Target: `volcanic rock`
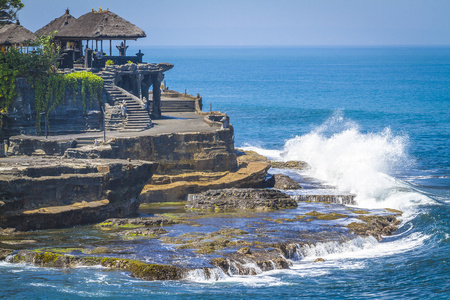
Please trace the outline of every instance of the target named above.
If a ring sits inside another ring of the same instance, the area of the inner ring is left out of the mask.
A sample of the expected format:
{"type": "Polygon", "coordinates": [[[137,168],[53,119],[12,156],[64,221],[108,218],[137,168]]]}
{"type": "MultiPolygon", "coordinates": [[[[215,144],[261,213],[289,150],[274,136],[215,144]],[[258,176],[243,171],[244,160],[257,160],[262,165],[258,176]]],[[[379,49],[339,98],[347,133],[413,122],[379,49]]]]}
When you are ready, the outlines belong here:
{"type": "Polygon", "coordinates": [[[297,206],[297,202],[281,191],[265,189],[224,189],[220,190],[212,190],[196,195],[189,195],[186,207],[189,209],[208,210],[217,210],[221,211],[232,210],[244,210],[248,209],[259,210],[275,210],[285,208],[292,208],[297,206]]]}

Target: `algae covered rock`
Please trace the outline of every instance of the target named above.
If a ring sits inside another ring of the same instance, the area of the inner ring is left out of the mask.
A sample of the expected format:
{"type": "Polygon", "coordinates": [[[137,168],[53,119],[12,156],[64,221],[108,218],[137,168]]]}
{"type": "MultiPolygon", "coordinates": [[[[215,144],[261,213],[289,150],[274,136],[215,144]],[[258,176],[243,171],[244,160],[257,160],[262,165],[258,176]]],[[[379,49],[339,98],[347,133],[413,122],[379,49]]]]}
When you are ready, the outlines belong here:
{"type": "Polygon", "coordinates": [[[29,263],[43,267],[70,268],[81,266],[94,266],[99,265],[108,268],[129,271],[133,277],[145,280],[177,280],[182,279],[186,272],[186,269],[175,266],[155,264],[148,264],[137,260],[131,259],[104,257],[81,257],[70,255],[47,252],[38,252],[26,250],[21,250],[14,256],[13,263],[29,263]]]}
{"type": "Polygon", "coordinates": [[[297,202],[287,195],[278,190],[258,189],[223,189],[221,190],[212,190],[196,195],[189,195],[188,202],[186,206],[188,209],[224,211],[231,210],[276,210],[286,208],[292,208],[297,206],[297,202]]]}
{"type": "Polygon", "coordinates": [[[156,215],[152,217],[128,218],[114,218],[108,219],[103,222],[96,225],[96,226],[101,227],[108,227],[129,228],[137,227],[152,226],[157,226],[170,225],[177,224],[177,221],[167,217],[160,215],[156,215]]]}

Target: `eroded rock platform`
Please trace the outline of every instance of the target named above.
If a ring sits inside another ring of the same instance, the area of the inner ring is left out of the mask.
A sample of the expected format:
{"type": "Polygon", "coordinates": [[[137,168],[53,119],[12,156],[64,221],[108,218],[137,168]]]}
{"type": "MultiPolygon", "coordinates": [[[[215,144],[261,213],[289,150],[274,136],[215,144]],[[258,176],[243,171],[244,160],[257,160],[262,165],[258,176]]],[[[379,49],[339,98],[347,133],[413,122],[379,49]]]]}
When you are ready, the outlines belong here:
{"type": "Polygon", "coordinates": [[[72,159],[48,156],[14,156],[0,160],[0,223],[0,227],[4,228],[11,227],[21,230],[55,228],[96,222],[111,217],[123,217],[137,212],[140,202],[138,198],[141,189],[152,175],[157,167],[156,163],[136,160],[132,161],[109,159],[94,160],[72,159]]]}

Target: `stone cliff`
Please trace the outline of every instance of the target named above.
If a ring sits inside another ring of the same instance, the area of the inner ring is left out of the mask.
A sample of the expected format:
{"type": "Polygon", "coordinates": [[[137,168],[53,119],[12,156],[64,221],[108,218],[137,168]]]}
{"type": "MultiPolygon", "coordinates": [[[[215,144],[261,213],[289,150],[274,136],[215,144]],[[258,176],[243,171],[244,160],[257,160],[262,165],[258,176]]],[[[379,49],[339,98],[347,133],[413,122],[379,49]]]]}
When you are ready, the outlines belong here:
{"type": "Polygon", "coordinates": [[[128,162],[121,160],[96,160],[64,159],[53,157],[31,157],[17,156],[0,160],[0,200],[0,227],[13,227],[19,230],[54,228],[90,223],[101,221],[109,217],[121,217],[136,213],[140,203],[138,197],[145,183],[152,175],[158,164],[141,161],[128,162]]]}

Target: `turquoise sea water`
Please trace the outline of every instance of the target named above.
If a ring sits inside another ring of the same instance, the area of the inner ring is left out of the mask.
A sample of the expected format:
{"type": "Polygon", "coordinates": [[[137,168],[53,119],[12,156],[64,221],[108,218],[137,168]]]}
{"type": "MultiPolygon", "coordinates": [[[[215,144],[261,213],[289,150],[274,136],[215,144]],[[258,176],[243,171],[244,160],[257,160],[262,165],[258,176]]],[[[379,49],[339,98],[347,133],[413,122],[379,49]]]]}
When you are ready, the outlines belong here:
{"type": "Polygon", "coordinates": [[[93,269],[60,270],[39,268],[23,265],[0,264],[0,296],[15,298],[160,298],[203,299],[265,298],[270,299],[310,297],[323,298],[411,298],[450,299],[450,48],[379,47],[375,48],[143,48],[144,60],[151,62],[170,62],[176,66],[165,75],[169,89],[202,95],[205,110],[213,109],[228,113],[235,130],[235,146],[254,150],[275,160],[306,160],[312,169],[297,175],[313,177],[342,191],[355,193],[360,207],[377,208],[391,207],[404,211],[403,222],[395,234],[376,244],[358,243],[341,247],[326,245],[310,254],[310,258],[319,256],[325,258],[325,264],[313,264],[309,258],[296,263],[291,270],[274,271],[248,277],[233,277],[207,282],[199,280],[176,282],[145,282],[128,277],[126,273],[93,269]]]}

